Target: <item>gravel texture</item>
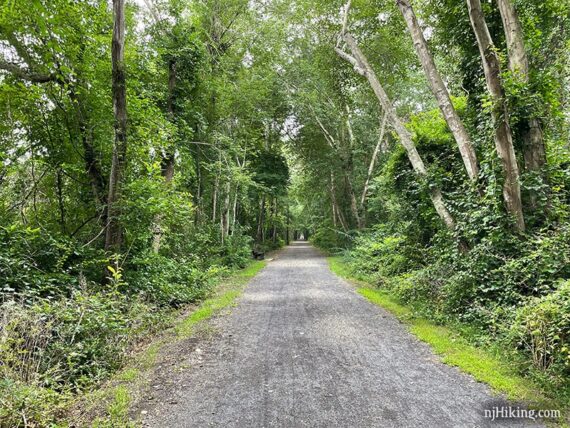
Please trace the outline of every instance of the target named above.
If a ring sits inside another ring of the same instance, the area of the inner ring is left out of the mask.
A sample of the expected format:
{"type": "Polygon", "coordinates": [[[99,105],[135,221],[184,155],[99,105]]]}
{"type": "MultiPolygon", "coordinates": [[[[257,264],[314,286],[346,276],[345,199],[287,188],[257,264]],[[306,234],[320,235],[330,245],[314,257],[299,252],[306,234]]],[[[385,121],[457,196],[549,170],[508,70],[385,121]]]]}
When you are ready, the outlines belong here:
{"type": "Polygon", "coordinates": [[[283,250],[250,283],[229,315],[218,317],[212,322],[217,334],[201,344],[193,344],[178,358],[184,370],[173,370],[168,385],[156,386],[164,390],[159,400],[142,412],[144,425],[150,427],[347,427],[430,427],[539,426],[530,421],[491,421],[483,417],[483,407],[509,405],[493,396],[487,387],[456,369],[441,363],[428,346],[418,341],[394,316],[365,300],[348,284],[330,271],[325,258],[307,243],[297,242],[283,250]]]}

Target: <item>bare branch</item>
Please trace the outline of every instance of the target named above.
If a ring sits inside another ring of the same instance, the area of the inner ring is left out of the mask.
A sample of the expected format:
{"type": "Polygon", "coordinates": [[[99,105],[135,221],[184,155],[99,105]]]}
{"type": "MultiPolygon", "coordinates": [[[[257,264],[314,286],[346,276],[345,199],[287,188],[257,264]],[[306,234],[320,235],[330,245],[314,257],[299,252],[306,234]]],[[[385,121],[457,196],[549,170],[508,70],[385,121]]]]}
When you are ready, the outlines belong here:
{"type": "Polygon", "coordinates": [[[335,50],[338,55],[345,60],[353,65],[355,71],[359,74],[363,76],[366,76],[366,70],[360,66],[359,62],[352,56],[348,54],[336,46],[335,50]]]}
{"type": "Polygon", "coordinates": [[[28,70],[22,68],[18,65],[14,63],[5,61],[4,59],[0,59],[0,69],[8,72],[20,79],[35,83],[44,83],[57,81],[57,78],[55,74],[47,74],[39,73],[28,70]]]}
{"type": "Polygon", "coordinates": [[[348,1],[344,8],[343,24],[341,32],[341,36],[345,36],[343,35],[346,34],[348,25],[348,21],[349,13],[351,6],[351,0],[348,0],[348,1]]]}

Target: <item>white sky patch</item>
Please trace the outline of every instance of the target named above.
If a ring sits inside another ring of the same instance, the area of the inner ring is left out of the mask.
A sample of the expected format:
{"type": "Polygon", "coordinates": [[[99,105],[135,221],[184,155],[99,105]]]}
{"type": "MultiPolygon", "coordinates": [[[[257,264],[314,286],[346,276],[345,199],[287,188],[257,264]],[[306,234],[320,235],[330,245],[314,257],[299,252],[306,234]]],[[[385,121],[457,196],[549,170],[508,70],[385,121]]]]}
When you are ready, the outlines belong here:
{"type": "Polygon", "coordinates": [[[251,65],[252,67],[254,61],[254,57],[252,53],[249,51],[247,51],[244,56],[242,60],[242,63],[245,68],[251,68],[251,65]]]}
{"type": "Polygon", "coordinates": [[[377,17],[380,22],[380,23],[384,24],[387,23],[390,17],[390,14],[386,12],[379,13],[377,17]]]}
{"type": "Polygon", "coordinates": [[[297,117],[293,115],[289,115],[285,120],[282,127],[281,132],[282,141],[288,141],[296,138],[299,134],[302,127],[297,117]]]}

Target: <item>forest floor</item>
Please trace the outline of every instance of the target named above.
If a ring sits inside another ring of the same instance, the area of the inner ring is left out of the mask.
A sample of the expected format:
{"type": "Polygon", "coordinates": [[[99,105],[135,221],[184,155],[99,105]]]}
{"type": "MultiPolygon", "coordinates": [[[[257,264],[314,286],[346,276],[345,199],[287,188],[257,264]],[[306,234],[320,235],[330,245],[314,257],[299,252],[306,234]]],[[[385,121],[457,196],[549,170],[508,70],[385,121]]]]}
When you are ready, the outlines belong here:
{"type": "Polygon", "coordinates": [[[183,341],[169,351],[168,361],[154,372],[150,389],[130,412],[147,427],[376,427],[395,427],[542,426],[531,420],[512,420],[492,421],[484,416],[484,409],[510,405],[486,386],[455,368],[442,363],[429,346],[415,338],[397,318],[383,309],[370,303],[349,284],[332,273],[325,257],[307,243],[297,242],[281,251],[249,284],[231,312],[211,320],[202,339],[183,341]]]}

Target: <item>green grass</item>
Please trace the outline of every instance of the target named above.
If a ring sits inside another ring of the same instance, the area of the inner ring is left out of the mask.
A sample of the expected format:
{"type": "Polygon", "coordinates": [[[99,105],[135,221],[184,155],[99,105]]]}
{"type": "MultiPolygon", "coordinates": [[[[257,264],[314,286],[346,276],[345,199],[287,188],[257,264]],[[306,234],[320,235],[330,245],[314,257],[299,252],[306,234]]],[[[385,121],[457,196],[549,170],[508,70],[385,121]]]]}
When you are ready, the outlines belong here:
{"type": "Polygon", "coordinates": [[[454,366],[471,375],[476,379],[489,385],[496,393],[500,393],[513,400],[520,400],[542,406],[550,402],[543,394],[539,387],[517,374],[514,369],[506,363],[505,359],[489,350],[478,348],[470,344],[453,329],[435,324],[426,319],[415,316],[412,309],[404,305],[388,292],[373,288],[361,279],[355,278],[346,264],[338,257],[329,257],[328,261],[331,269],[335,274],[348,280],[355,284],[359,293],[372,303],[382,307],[392,313],[406,324],[410,331],[422,341],[430,345],[436,354],[440,356],[444,363],[454,366]]]}
{"type": "Polygon", "coordinates": [[[233,275],[229,280],[225,281],[226,285],[221,292],[205,300],[196,311],[175,326],[176,333],[180,337],[188,337],[192,335],[195,326],[202,321],[211,317],[225,308],[233,304],[236,299],[240,296],[243,290],[243,286],[261,270],[267,263],[263,261],[251,262],[247,267],[233,275]]]}
{"type": "Polygon", "coordinates": [[[133,427],[137,426],[129,418],[128,411],[134,396],[141,390],[148,381],[151,370],[155,366],[161,350],[167,346],[192,336],[197,332],[198,325],[232,305],[241,294],[245,285],[267,264],[263,261],[254,261],[243,269],[232,274],[215,287],[214,292],[187,316],[180,319],[172,325],[171,333],[156,338],[142,351],[135,356],[130,364],[114,376],[107,386],[99,390],[94,391],[85,398],[87,408],[104,408],[107,416],[96,419],[91,426],[98,428],[119,427],[133,427]]]}

